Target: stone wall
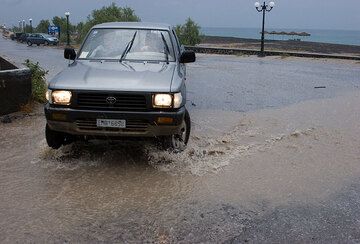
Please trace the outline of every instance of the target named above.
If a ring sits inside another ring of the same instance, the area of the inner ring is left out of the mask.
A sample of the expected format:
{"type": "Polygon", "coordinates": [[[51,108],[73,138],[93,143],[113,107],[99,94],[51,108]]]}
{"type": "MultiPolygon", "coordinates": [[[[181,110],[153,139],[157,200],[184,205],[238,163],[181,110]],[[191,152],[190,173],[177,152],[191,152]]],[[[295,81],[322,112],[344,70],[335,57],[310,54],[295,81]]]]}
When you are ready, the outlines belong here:
{"type": "Polygon", "coordinates": [[[18,68],[11,63],[0,57],[0,115],[3,115],[18,111],[21,107],[23,105],[27,104],[31,97],[32,90],[31,83],[31,71],[27,68],[18,68]]]}
{"type": "MultiPolygon", "coordinates": [[[[191,46],[186,46],[185,49],[187,50],[191,50],[197,53],[217,54],[230,55],[259,55],[261,51],[255,50],[242,49],[226,48],[209,47],[191,46]]],[[[268,56],[292,56],[296,57],[317,58],[326,58],[339,59],[356,60],[360,60],[360,56],[333,55],[329,54],[307,53],[294,52],[278,51],[265,51],[265,55],[268,56]]]]}
{"type": "Polygon", "coordinates": [[[0,57],[0,71],[4,70],[8,70],[17,69],[17,67],[13,64],[4,59],[5,58],[0,57]]]}

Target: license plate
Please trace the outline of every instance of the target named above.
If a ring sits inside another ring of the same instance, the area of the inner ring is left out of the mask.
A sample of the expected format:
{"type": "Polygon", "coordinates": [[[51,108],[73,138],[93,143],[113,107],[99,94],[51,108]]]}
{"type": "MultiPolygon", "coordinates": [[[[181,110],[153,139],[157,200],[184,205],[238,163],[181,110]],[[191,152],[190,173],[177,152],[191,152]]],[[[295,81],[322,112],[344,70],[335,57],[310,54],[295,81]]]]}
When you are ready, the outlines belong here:
{"type": "Polygon", "coordinates": [[[97,119],[97,127],[108,128],[126,128],[126,120],[122,120],[104,119],[97,119]]]}

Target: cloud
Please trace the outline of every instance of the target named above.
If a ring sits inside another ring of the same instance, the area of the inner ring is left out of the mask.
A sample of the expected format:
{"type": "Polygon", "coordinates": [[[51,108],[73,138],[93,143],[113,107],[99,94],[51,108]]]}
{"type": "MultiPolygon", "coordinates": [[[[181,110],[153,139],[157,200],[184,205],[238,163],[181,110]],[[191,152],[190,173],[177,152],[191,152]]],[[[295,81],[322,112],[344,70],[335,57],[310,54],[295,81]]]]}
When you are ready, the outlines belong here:
{"type": "Polygon", "coordinates": [[[14,6],[19,4],[23,2],[25,0],[2,0],[2,1],[5,5],[14,6]]]}

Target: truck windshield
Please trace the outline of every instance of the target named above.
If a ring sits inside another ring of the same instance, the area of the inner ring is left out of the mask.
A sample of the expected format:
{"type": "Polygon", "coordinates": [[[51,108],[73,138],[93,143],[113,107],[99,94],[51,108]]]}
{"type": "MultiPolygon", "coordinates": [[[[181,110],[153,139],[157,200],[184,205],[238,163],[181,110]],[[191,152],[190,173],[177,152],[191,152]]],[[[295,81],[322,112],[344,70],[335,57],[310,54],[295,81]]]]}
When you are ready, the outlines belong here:
{"type": "Polygon", "coordinates": [[[174,49],[171,41],[169,32],[160,30],[134,29],[93,29],[84,43],[79,56],[79,59],[102,60],[120,60],[126,49],[130,46],[129,45],[132,41],[131,49],[127,50],[126,56],[124,56],[122,60],[127,60],[154,61],[165,62],[169,61],[171,62],[175,61],[174,49]]]}

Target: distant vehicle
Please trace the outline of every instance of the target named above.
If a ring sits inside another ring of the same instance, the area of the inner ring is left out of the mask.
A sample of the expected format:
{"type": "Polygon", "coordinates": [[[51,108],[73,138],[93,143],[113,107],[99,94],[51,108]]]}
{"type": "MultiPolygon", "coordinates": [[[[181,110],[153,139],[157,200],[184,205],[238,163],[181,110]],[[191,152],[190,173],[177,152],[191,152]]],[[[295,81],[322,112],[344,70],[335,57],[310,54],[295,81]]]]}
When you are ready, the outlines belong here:
{"type": "Polygon", "coordinates": [[[31,35],[28,33],[22,33],[17,39],[18,41],[22,43],[25,42],[26,43],[27,42],[27,38],[31,35]]]}
{"type": "Polygon", "coordinates": [[[35,34],[31,34],[27,39],[27,43],[30,47],[31,46],[34,44],[35,44],[38,46],[42,44],[43,45],[57,45],[59,42],[59,40],[55,37],[48,34],[40,33],[33,33],[35,34]]]}
{"type": "Polygon", "coordinates": [[[170,25],[145,23],[120,23],[116,22],[97,25],[92,28],[77,55],[74,49],[66,48],[63,57],[75,61],[49,82],[47,97],[48,102],[45,106],[45,113],[47,121],[46,130],[46,139],[49,147],[57,149],[79,138],[91,138],[142,137],[159,138],[165,149],[169,149],[179,152],[185,149],[189,139],[191,124],[189,114],[185,106],[186,102],[186,63],[195,62],[195,53],[191,51],[186,51],[181,47],[175,31],[170,25]]]}
{"type": "Polygon", "coordinates": [[[15,33],[14,33],[10,35],[11,40],[13,40],[13,41],[18,39],[23,33],[19,32],[15,33]]]}
{"type": "Polygon", "coordinates": [[[3,31],[3,36],[6,38],[11,38],[12,35],[14,35],[14,33],[10,31],[6,30],[3,31]]]}

